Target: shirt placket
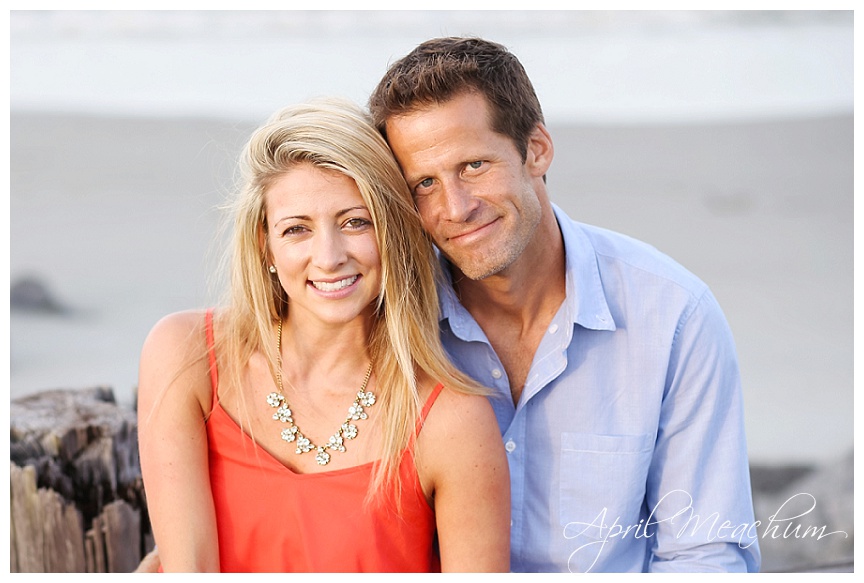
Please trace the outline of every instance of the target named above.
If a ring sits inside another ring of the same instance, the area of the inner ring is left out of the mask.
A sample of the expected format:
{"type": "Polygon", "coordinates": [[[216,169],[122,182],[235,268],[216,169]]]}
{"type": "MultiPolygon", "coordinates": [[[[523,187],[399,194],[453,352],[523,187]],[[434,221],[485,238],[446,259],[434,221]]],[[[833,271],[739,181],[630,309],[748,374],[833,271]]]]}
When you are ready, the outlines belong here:
{"type": "Polygon", "coordinates": [[[527,453],[526,442],[526,427],[524,411],[518,411],[504,435],[504,445],[507,455],[511,480],[511,558],[512,562],[511,569],[518,570],[521,562],[524,546],[525,522],[525,474],[526,462],[525,457],[527,453]]]}

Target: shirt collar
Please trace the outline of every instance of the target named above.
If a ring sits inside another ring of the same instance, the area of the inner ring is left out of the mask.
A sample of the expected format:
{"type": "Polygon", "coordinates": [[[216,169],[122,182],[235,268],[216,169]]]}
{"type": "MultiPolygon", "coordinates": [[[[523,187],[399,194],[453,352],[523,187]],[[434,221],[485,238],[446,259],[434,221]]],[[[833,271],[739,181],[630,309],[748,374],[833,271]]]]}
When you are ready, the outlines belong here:
{"type": "Polygon", "coordinates": [[[485,334],[473,318],[459,301],[452,284],[452,275],[449,261],[436,248],[441,266],[442,276],[438,289],[440,312],[439,319],[440,323],[447,321],[452,332],[464,341],[473,341],[488,342],[485,334]]]}
{"type": "Polygon", "coordinates": [[[566,215],[556,204],[552,206],[561,231],[564,244],[567,275],[565,307],[571,316],[572,322],[588,329],[614,331],[616,327],[607,302],[599,269],[596,252],[591,241],[583,229],[566,215]]]}
{"type": "MultiPolygon", "coordinates": [[[[588,329],[614,331],[616,327],[604,293],[595,251],[593,245],[585,232],[564,213],[556,204],[552,206],[561,231],[564,244],[566,263],[566,296],[562,308],[567,320],[588,329]]],[[[485,335],[464,307],[460,303],[452,286],[452,278],[449,261],[439,252],[439,258],[443,274],[442,284],[439,289],[440,321],[448,320],[452,331],[465,340],[486,341],[485,335]]]]}

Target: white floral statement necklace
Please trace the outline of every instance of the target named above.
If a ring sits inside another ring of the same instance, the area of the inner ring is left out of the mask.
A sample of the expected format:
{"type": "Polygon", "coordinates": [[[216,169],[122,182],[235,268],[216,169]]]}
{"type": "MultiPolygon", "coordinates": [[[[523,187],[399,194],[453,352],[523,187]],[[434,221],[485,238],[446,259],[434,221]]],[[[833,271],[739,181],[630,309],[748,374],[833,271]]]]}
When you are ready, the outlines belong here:
{"type": "Polygon", "coordinates": [[[274,419],[290,425],[281,431],[281,438],[287,442],[296,442],[295,454],[302,454],[317,449],[316,459],[317,463],[323,466],[328,464],[331,457],[327,450],[331,449],[342,452],[346,451],[344,441],[354,439],[358,433],[357,426],[351,422],[368,418],[364,408],[374,405],[376,399],[373,393],[365,390],[371,375],[373,365],[372,361],[367,370],[362,384],[352,404],[349,408],[346,420],[336,432],[331,436],[326,444],[317,446],[304,436],[292,418],[292,412],[283,394],[281,346],[282,332],[282,319],[278,325],[277,349],[278,367],[277,374],[278,392],[272,392],[266,396],[267,405],[277,410],[273,415],[274,419]]]}

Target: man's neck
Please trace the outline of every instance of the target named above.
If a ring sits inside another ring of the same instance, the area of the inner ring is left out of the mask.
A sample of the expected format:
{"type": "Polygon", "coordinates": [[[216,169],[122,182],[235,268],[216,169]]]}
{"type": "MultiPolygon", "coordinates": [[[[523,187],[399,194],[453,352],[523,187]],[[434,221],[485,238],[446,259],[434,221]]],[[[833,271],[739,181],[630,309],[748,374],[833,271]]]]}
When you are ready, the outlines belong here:
{"type": "Polygon", "coordinates": [[[456,267],[452,267],[453,286],[462,304],[480,325],[496,352],[507,372],[514,403],[518,402],[534,355],[549,324],[563,302],[566,294],[566,262],[561,232],[550,207],[533,239],[515,262],[498,274],[479,280],[472,280],[464,276],[456,267]]]}

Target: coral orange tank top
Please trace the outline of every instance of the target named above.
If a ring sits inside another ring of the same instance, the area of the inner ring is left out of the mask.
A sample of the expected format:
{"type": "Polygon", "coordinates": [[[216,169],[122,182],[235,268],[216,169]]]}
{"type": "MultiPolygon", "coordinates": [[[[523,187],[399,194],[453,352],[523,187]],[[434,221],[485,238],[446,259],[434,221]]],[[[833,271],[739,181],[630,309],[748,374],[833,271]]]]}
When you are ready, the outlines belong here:
{"type": "MultiPolygon", "coordinates": [[[[218,380],[213,341],[212,312],[208,311],[206,325],[214,405],[207,423],[210,482],[217,520],[220,567],[225,572],[440,572],[440,560],[437,552],[435,517],[422,491],[410,449],[404,451],[400,467],[401,485],[401,512],[397,511],[389,495],[385,504],[363,506],[374,463],[320,473],[298,474],[286,467],[255,443],[222,408],[215,398],[218,380]]],[[[439,384],[428,399],[418,420],[418,431],[443,387],[439,384]]]]}

